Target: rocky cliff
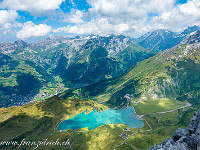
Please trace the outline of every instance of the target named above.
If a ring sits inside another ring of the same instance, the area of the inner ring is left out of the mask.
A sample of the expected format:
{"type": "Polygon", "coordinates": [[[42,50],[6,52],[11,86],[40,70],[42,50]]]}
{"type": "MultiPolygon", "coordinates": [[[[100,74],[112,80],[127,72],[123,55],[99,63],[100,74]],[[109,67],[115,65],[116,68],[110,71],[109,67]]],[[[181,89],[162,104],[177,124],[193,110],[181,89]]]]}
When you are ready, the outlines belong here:
{"type": "Polygon", "coordinates": [[[195,112],[193,117],[191,118],[190,122],[187,127],[187,128],[184,129],[178,128],[175,133],[174,133],[172,137],[166,139],[161,143],[150,148],[149,150],[200,150],[200,108],[199,110],[195,112]]]}

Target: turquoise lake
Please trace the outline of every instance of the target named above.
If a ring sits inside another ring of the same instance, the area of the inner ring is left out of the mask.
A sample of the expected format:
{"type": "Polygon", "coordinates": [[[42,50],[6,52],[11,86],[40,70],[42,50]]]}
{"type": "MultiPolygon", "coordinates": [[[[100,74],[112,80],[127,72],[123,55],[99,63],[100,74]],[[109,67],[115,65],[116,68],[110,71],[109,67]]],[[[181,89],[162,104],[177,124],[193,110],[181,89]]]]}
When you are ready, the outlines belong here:
{"type": "Polygon", "coordinates": [[[89,130],[91,130],[102,125],[109,124],[118,124],[123,123],[132,128],[142,128],[144,124],[143,123],[142,121],[138,120],[135,116],[135,112],[134,112],[132,107],[127,107],[129,108],[119,109],[110,109],[100,112],[96,112],[98,111],[94,110],[86,115],[85,116],[85,112],[83,112],[74,117],[67,120],[65,120],[58,125],[58,130],[73,129],[73,130],[88,127],[89,130]]]}

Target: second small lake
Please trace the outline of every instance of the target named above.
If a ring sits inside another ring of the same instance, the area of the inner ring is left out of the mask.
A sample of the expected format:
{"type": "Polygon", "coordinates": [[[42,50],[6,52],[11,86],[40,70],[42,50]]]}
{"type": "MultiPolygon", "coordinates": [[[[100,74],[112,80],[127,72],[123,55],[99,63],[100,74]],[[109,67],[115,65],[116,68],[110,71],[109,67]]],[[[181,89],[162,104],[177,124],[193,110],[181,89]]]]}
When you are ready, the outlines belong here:
{"type": "Polygon", "coordinates": [[[58,130],[73,129],[79,129],[83,128],[88,127],[89,130],[91,130],[99,126],[107,124],[118,124],[123,123],[132,128],[142,128],[144,124],[143,123],[142,121],[138,120],[135,116],[135,112],[134,112],[132,107],[127,107],[129,108],[119,109],[110,109],[100,112],[96,112],[98,111],[94,110],[86,115],[85,116],[85,112],[83,112],[74,117],[67,120],[65,120],[58,125],[58,130]]]}

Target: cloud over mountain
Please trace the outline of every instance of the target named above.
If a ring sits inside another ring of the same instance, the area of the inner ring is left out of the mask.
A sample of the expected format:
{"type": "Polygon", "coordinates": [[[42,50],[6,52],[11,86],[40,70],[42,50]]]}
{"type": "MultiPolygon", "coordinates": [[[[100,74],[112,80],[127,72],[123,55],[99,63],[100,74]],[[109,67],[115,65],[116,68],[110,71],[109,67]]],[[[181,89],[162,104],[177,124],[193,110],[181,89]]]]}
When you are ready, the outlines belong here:
{"type": "MultiPolygon", "coordinates": [[[[4,24],[8,22],[12,24],[20,23],[25,25],[22,27],[15,29],[16,25],[12,25],[12,33],[16,33],[16,38],[27,37],[25,38],[31,37],[35,34],[29,34],[29,36],[21,36],[21,31],[24,31],[24,27],[28,21],[30,21],[37,25],[44,24],[49,27],[51,26],[52,30],[48,30],[51,34],[71,36],[75,36],[78,34],[95,34],[106,35],[114,33],[115,34],[122,34],[133,37],[138,37],[148,32],[158,29],[167,29],[178,32],[182,32],[187,26],[200,25],[200,0],[188,0],[187,2],[180,0],[131,0],[84,0],[78,1],[68,0],[3,0],[0,3],[0,24],[4,24]]],[[[39,35],[47,35],[45,34],[36,34],[39,35]]],[[[45,32],[45,30],[40,32],[45,32]]]]}
{"type": "Polygon", "coordinates": [[[52,29],[51,26],[46,26],[48,25],[44,24],[35,25],[33,22],[29,21],[30,22],[26,22],[23,26],[22,31],[21,29],[18,33],[17,31],[17,38],[21,39],[25,39],[30,37],[34,37],[43,36],[47,35],[51,30],[52,29]]]}

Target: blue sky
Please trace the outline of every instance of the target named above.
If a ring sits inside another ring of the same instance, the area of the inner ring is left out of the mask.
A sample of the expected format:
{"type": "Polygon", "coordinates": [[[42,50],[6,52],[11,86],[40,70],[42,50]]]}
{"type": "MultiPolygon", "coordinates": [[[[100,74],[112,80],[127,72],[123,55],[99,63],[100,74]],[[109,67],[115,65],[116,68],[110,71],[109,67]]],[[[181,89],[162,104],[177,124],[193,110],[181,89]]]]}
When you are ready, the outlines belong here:
{"type": "Polygon", "coordinates": [[[158,29],[166,29],[179,32],[190,26],[196,25],[200,25],[200,0],[126,0],[0,0],[0,42],[10,41],[11,43],[15,40],[20,39],[27,41],[37,41],[48,36],[60,35],[63,36],[72,37],[78,35],[98,34],[104,36],[112,34],[121,34],[132,37],[138,37],[148,32],[158,29]]]}

